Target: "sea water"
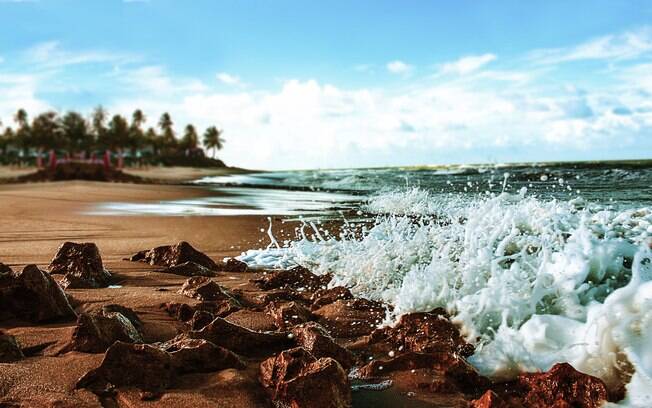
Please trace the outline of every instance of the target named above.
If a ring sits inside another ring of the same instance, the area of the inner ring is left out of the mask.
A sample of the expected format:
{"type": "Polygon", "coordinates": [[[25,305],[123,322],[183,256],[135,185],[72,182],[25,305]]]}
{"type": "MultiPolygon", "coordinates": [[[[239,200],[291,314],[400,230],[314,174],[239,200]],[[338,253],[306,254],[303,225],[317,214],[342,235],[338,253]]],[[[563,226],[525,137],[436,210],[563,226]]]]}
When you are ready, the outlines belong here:
{"type": "MultiPolygon", "coordinates": [[[[471,177],[452,172],[433,174],[425,183],[395,182],[377,189],[369,188],[360,205],[360,213],[367,217],[366,223],[347,218],[342,232],[334,236],[315,222],[306,223],[294,242],[246,252],[239,258],[254,267],[280,267],[303,265],[318,274],[333,273],[332,285],[347,285],[355,295],[394,305],[384,324],[392,324],[401,314],[444,307],[477,351],[468,360],[483,374],[499,380],[512,378],[520,372],[546,370],[558,362],[568,362],[580,371],[602,378],[611,389],[626,383],[627,396],[620,406],[652,407],[652,220],[650,172],[646,169],[563,168],[550,169],[475,171],[471,177]]],[[[340,189],[365,177],[348,174],[345,184],[332,180],[318,180],[320,184],[333,183],[340,189]]],[[[397,181],[400,171],[390,174],[397,181]]]]}

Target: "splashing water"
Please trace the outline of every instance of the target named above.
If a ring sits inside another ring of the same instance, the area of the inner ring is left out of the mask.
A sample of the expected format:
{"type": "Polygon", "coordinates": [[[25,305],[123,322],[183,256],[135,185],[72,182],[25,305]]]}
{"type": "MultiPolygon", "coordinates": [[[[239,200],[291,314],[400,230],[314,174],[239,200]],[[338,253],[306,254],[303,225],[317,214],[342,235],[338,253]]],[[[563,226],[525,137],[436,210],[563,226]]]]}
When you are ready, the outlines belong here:
{"type": "Polygon", "coordinates": [[[252,266],[281,267],[300,264],[319,274],[333,273],[332,285],[346,285],[356,295],[393,304],[394,310],[387,318],[388,324],[402,314],[442,307],[446,308],[467,339],[478,347],[469,361],[483,374],[500,379],[510,378],[522,371],[548,370],[556,362],[567,361],[580,371],[602,378],[610,387],[627,384],[627,399],[622,403],[631,406],[652,406],[652,213],[649,208],[619,210],[588,204],[579,198],[571,200],[542,200],[522,189],[519,194],[480,195],[475,197],[454,195],[432,195],[427,191],[416,188],[400,192],[386,192],[371,199],[363,210],[379,214],[374,225],[362,231],[362,237],[346,230],[338,237],[308,239],[305,235],[283,248],[247,252],[239,258],[252,266]]]}

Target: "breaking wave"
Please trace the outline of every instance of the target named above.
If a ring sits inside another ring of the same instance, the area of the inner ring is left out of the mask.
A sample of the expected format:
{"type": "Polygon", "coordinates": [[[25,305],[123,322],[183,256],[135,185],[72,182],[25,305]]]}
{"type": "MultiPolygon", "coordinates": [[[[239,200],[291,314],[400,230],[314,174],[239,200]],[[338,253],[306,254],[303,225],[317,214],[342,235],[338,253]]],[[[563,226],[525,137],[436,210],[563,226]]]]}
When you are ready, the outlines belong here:
{"type": "Polygon", "coordinates": [[[299,263],[318,274],[331,273],[334,277],[330,285],[345,285],[358,296],[386,302],[394,306],[387,316],[387,324],[405,313],[445,307],[469,341],[476,345],[476,353],[468,360],[483,374],[505,380],[523,371],[547,370],[557,362],[568,361],[578,370],[601,378],[612,388],[627,384],[627,398],[620,404],[641,407],[652,406],[652,212],[649,208],[618,209],[588,203],[580,198],[567,200],[541,199],[523,189],[517,194],[480,194],[474,197],[431,193],[414,187],[408,190],[381,193],[371,198],[362,210],[378,215],[373,224],[351,222],[335,237],[314,224],[303,225],[315,232],[310,239],[306,234],[280,248],[273,246],[265,250],[252,250],[239,257],[252,266],[280,268],[299,263]]]}

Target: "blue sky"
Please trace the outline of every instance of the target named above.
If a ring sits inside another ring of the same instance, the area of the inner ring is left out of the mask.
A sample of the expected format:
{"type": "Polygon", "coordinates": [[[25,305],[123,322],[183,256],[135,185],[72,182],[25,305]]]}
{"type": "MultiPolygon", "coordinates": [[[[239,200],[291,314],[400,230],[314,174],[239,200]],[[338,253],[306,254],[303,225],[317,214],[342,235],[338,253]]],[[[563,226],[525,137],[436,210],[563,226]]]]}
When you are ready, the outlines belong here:
{"type": "Polygon", "coordinates": [[[20,106],[33,114],[45,109],[89,111],[100,103],[112,112],[127,114],[137,107],[144,109],[152,126],[163,111],[170,111],[179,130],[189,121],[203,127],[214,124],[224,129],[227,143],[221,155],[229,164],[254,168],[303,168],[429,164],[464,162],[644,158],[652,152],[652,3],[648,1],[345,1],[315,2],[296,1],[64,0],[0,0],[0,117],[5,125],[11,125],[11,114],[20,106]]]}

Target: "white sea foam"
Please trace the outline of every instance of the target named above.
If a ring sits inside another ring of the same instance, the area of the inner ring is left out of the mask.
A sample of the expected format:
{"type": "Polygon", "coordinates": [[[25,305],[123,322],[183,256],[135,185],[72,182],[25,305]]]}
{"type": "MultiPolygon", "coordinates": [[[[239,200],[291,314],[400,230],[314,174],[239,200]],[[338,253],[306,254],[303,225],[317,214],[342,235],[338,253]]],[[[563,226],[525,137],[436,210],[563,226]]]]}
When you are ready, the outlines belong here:
{"type": "Polygon", "coordinates": [[[652,212],[649,208],[616,210],[588,205],[580,199],[565,201],[542,200],[523,191],[518,194],[503,194],[470,199],[447,195],[433,195],[420,189],[382,194],[369,202],[366,210],[391,216],[380,216],[374,226],[363,232],[363,237],[346,231],[338,238],[300,239],[283,248],[248,252],[239,258],[253,265],[286,267],[293,264],[306,266],[318,274],[333,273],[332,285],[346,285],[357,295],[394,304],[388,323],[405,313],[445,307],[478,351],[469,359],[481,373],[498,378],[509,378],[522,371],[548,370],[555,362],[567,361],[580,371],[600,377],[611,387],[627,382],[629,394],[623,404],[630,406],[652,406],[652,256],[651,250],[652,212]]]}

